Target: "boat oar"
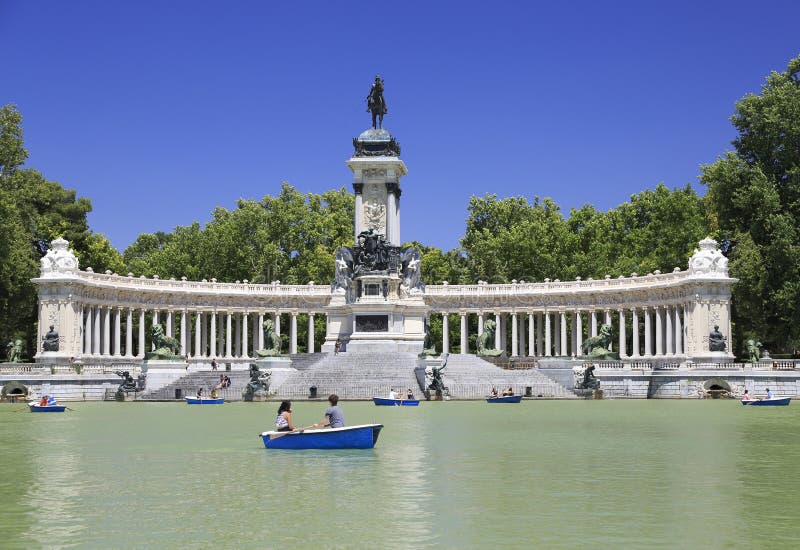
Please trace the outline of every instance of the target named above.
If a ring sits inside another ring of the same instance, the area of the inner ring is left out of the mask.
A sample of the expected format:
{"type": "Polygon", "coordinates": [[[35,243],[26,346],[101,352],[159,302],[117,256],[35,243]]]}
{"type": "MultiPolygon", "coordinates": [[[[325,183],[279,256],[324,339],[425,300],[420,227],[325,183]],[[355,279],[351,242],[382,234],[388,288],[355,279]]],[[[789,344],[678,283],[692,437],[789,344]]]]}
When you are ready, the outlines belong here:
{"type": "Polygon", "coordinates": [[[11,411],[15,413],[20,412],[29,408],[29,407],[26,406],[26,407],[18,409],[11,411]]]}
{"type": "Polygon", "coordinates": [[[302,428],[297,429],[290,431],[280,432],[276,434],[270,436],[270,440],[272,440],[294,433],[299,433],[316,426],[316,424],[315,424],[302,428]]]}

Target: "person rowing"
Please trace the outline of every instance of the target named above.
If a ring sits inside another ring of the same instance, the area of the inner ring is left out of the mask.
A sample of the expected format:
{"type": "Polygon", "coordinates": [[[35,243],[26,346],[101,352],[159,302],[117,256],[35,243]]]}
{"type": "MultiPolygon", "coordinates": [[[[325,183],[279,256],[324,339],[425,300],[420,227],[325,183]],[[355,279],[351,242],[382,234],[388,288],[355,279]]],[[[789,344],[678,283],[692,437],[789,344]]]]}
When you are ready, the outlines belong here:
{"type": "Polygon", "coordinates": [[[345,420],[343,412],[338,405],[339,398],[336,394],[332,394],[327,398],[331,406],[326,410],[325,415],[322,421],[311,426],[315,428],[328,426],[332,428],[336,428],[345,427],[345,420]]]}

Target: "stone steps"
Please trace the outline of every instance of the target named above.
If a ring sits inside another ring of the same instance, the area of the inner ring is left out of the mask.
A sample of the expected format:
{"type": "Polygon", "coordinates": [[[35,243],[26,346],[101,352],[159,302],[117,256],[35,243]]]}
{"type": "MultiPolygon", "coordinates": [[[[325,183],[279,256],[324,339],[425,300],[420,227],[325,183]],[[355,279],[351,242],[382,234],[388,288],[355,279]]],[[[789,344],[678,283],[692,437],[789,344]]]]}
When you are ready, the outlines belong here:
{"type": "Polygon", "coordinates": [[[231,386],[217,391],[218,395],[227,400],[241,400],[242,392],[250,379],[248,371],[207,371],[194,371],[163,387],[153,391],[146,391],[136,398],[142,400],[175,400],[175,389],[181,389],[181,398],[189,396],[195,396],[198,388],[203,388],[203,395],[208,397],[212,388],[218,384],[220,374],[227,375],[231,380],[231,386]]]}
{"type": "Polygon", "coordinates": [[[527,387],[531,387],[533,396],[570,398],[575,397],[574,393],[561,384],[534,369],[516,370],[505,370],[474,355],[462,354],[450,354],[448,359],[446,367],[442,373],[444,381],[450,392],[451,397],[459,399],[478,399],[486,397],[494,386],[500,392],[511,385],[515,394],[524,395],[527,387]]]}

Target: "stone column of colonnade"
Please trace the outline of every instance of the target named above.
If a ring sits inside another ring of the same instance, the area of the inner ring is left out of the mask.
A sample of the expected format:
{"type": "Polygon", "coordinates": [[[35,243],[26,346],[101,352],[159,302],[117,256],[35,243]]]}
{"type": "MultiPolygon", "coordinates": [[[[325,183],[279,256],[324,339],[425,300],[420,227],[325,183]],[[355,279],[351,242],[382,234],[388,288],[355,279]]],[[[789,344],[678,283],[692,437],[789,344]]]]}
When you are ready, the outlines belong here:
{"type": "MultiPolygon", "coordinates": [[[[667,358],[686,355],[685,320],[685,308],[682,303],[658,306],[625,306],[594,308],[571,308],[494,311],[489,314],[497,325],[494,344],[496,348],[507,351],[509,356],[556,356],[575,357],[582,354],[582,346],[584,339],[598,334],[600,324],[614,324],[614,337],[609,348],[619,353],[621,359],[649,357],[667,358]],[[510,349],[504,349],[510,341],[510,349]]],[[[442,317],[442,350],[449,353],[452,336],[449,315],[459,315],[460,322],[456,328],[462,353],[468,349],[468,328],[471,314],[477,315],[478,334],[483,332],[485,312],[438,312],[442,317]]]]}

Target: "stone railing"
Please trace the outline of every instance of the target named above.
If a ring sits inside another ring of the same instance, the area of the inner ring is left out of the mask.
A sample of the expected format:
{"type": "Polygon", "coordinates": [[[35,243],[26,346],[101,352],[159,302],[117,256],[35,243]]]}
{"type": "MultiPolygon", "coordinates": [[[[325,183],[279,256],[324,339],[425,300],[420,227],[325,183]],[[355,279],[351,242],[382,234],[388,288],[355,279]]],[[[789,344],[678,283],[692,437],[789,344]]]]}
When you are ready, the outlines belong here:
{"type": "Polygon", "coordinates": [[[0,363],[0,375],[5,374],[22,374],[43,372],[47,369],[43,365],[31,363],[0,363]]]}
{"type": "Polygon", "coordinates": [[[772,364],[772,370],[795,370],[800,368],[800,361],[774,361],[772,364]]]}

